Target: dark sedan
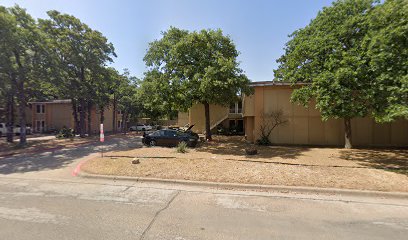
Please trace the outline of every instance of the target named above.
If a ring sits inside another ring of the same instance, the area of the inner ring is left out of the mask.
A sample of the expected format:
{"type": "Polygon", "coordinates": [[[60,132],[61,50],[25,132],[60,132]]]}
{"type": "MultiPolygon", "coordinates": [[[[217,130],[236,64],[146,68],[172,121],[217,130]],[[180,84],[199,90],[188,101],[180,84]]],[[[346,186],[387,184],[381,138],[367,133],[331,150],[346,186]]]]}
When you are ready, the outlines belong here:
{"type": "Polygon", "coordinates": [[[169,129],[163,129],[165,130],[160,130],[147,134],[144,135],[142,141],[143,143],[149,146],[177,146],[179,143],[184,142],[190,147],[195,147],[197,144],[199,138],[197,134],[193,132],[189,131],[184,131],[169,129]]]}

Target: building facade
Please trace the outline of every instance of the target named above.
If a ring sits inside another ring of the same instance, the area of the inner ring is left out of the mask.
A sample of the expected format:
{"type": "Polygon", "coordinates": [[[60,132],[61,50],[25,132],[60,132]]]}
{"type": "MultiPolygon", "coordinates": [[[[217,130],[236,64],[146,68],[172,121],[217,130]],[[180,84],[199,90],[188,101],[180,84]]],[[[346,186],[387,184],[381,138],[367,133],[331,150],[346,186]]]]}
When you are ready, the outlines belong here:
{"type": "MultiPolygon", "coordinates": [[[[64,127],[74,128],[75,124],[71,100],[51,100],[53,101],[39,102],[30,102],[29,105],[30,112],[27,116],[27,122],[32,123],[32,131],[37,133],[53,131],[57,131],[64,127]]],[[[105,109],[104,114],[104,131],[107,132],[113,131],[115,125],[118,130],[125,126],[122,122],[122,116],[120,111],[113,113],[113,107],[111,106],[105,109]],[[115,114],[115,122],[114,124],[113,120],[115,114]]],[[[91,132],[95,134],[99,132],[100,124],[100,113],[94,105],[91,110],[91,132]]],[[[84,127],[88,127],[87,119],[84,127]]]]}
{"type": "MultiPolygon", "coordinates": [[[[242,113],[236,113],[231,114],[231,108],[214,105],[210,105],[210,114],[211,126],[213,130],[220,123],[232,120],[236,123],[242,119],[245,134],[248,141],[254,142],[261,137],[260,128],[264,121],[265,117],[272,112],[281,111],[286,124],[281,125],[274,129],[270,137],[270,141],[275,144],[304,145],[344,146],[344,123],[343,119],[330,119],[326,121],[322,120],[320,112],[315,107],[313,102],[306,108],[290,101],[293,88],[290,84],[270,81],[265,82],[253,82],[254,93],[250,96],[244,96],[242,104],[242,113]],[[233,119],[234,114],[239,114],[238,119],[233,119]]],[[[402,119],[389,123],[380,124],[375,122],[373,118],[369,117],[352,119],[352,141],[354,146],[376,146],[399,147],[408,147],[408,120],[402,119]]],[[[204,108],[202,104],[198,104],[189,109],[189,124],[195,124],[194,130],[203,133],[205,130],[205,125],[204,108]]]]}

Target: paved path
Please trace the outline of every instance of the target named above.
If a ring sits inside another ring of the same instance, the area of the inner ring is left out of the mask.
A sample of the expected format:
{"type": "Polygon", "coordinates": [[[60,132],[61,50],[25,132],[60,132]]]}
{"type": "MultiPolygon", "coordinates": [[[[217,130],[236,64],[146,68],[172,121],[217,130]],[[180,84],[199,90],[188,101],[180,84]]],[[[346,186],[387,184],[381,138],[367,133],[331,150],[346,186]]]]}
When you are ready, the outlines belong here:
{"type": "MultiPolygon", "coordinates": [[[[346,239],[408,239],[408,200],[370,198],[346,196],[286,193],[275,192],[271,193],[235,191],[187,186],[78,178],[71,176],[71,172],[80,161],[94,152],[98,146],[90,145],[73,150],[59,151],[37,156],[0,159],[0,239],[156,239],[346,239]]],[[[121,141],[114,139],[107,141],[107,149],[124,148],[140,146],[140,139],[121,141]]]]}

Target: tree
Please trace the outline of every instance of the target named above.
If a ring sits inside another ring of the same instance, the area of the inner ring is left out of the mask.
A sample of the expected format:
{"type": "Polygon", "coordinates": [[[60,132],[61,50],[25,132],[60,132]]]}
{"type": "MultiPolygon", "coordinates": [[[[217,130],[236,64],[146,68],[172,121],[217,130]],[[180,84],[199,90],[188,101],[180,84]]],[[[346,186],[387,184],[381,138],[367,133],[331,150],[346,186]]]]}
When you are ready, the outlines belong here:
{"type": "Polygon", "coordinates": [[[258,145],[270,145],[271,143],[270,139],[269,138],[273,130],[277,127],[281,125],[285,125],[288,121],[284,116],[282,108],[278,110],[269,113],[265,113],[262,111],[260,118],[261,119],[260,128],[259,126],[261,136],[259,137],[261,138],[256,141],[258,145]]]}
{"type": "Polygon", "coordinates": [[[140,87],[138,91],[138,97],[140,101],[143,112],[147,116],[154,120],[166,117],[170,119],[174,114],[176,108],[173,101],[174,97],[171,92],[171,88],[168,81],[163,74],[156,70],[152,70],[145,73],[143,81],[141,81],[140,87]]]}
{"type": "Polygon", "coordinates": [[[130,76],[130,73],[125,69],[125,73],[121,75],[120,81],[117,90],[117,99],[118,108],[122,113],[122,132],[126,134],[127,128],[127,123],[130,118],[139,115],[140,103],[138,99],[138,88],[137,86],[138,80],[136,77],[130,76]]]}
{"type": "MultiPolygon", "coordinates": [[[[2,76],[6,75],[9,79],[8,101],[8,131],[11,136],[13,118],[14,95],[17,97],[20,129],[20,145],[26,145],[26,119],[25,112],[28,99],[30,95],[29,89],[38,83],[38,71],[45,55],[44,39],[38,28],[37,22],[23,9],[16,5],[14,7],[6,9],[1,6],[1,24],[2,40],[6,41],[2,47],[1,59],[2,63],[2,76]]],[[[9,141],[11,138],[9,135],[9,141]]]]}
{"type": "Polygon", "coordinates": [[[382,4],[377,6],[369,16],[369,25],[370,29],[364,42],[367,49],[367,54],[370,59],[370,68],[372,69],[374,81],[372,87],[375,93],[373,100],[375,106],[373,115],[375,116],[377,121],[384,122],[388,122],[403,117],[408,118],[408,1],[404,0],[387,0],[382,4]]]}
{"type": "Polygon", "coordinates": [[[16,23],[13,17],[6,8],[0,6],[0,73],[0,106],[5,106],[5,115],[7,130],[7,142],[13,142],[13,137],[14,114],[14,99],[16,94],[14,85],[11,80],[12,63],[11,65],[12,50],[14,35],[13,29],[15,28],[16,23]]]}
{"type": "Polygon", "coordinates": [[[293,91],[292,101],[299,102],[306,106],[314,98],[316,102],[316,107],[320,110],[323,121],[332,118],[343,118],[345,127],[345,148],[351,148],[351,119],[357,117],[364,117],[371,113],[376,108],[374,99],[376,93],[371,86],[375,82],[369,64],[370,60],[367,55],[363,43],[369,30],[369,24],[368,17],[375,7],[375,0],[340,0],[333,3],[331,7],[326,7],[304,28],[296,31],[290,35],[291,39],[286,45],[284,55],[276,61],[281,64],[275,72],[276,80],[308,83],[300,88],[293,91]]]}
{"type": "Polygon", "coordinates": [[[74,118],[81,137],[85,137],[85,125],[86,109],[89,109],[93,104],[89,101],[94,97],[91,89],[94,86],[90,83],[92,80],[92,72],[96,72],[108,62],[113,62],[112,57],[116,57],[113,45],[99,32],[92,29],[73,16],[59,13],[58,11],[47,11],[51,20],[40,20],[40,25],[49,38],[56,61],[53,61],[56,71],[59,76],[57,85],[62,87],[64,95],[72,100],[74,118]],[[79,121],[78,118],[78,108],[80,109],[79,114],[79,121]]]}
{"type": "Polygon", "coordinates": [[[191,32],[171,27],[168,31],[162,33],[163,37],[159,40],[150,43],[148,51],[144,58],[144,60],[149,68],[149,74],[157,75],[148,81],[157,81],[156,85],[159,85],[171,93],[165,97],[168,105],[177,110],[185,110],[194,104],[199,103],[203,104],[205,109],[206,135],[207,140],[211,140],[210,121],[210,113],[209,108],[210,104],[214,104],[229,105],[230,102],[235,100],[240,93],[250,93],[249,80],[243,73],[237,61],[238,52],[230,37],[224,36],[221,30],[205,30],[191,32]]]}

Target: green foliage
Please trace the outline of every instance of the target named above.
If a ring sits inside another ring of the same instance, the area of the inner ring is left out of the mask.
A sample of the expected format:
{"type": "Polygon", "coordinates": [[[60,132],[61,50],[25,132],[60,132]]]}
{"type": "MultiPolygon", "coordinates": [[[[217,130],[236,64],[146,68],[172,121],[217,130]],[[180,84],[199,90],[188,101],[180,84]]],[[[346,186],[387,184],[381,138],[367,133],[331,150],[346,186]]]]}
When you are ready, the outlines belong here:
{"type": "Polygon", "coordinates": [[[275,73],[278,80],[290,81],[294,83],[299,82],[309,83],[294,91],[291,99],[306,106],[313,97],[316,101],[316,106],[321,112],[323,119],[334,118],[349,118],[366,116],[372,107],[370,100],[373,94],[371,87],[373,80],[370,76],[370,70],[362,43],[369,29],[367,17],[374,8],[374,0],[346,0],[334,2],[332,6],[324,8],[309,25],[302,29],[295,31],[291,36],[291,40],[286,44],[285,53],[277,62],[281,64],[275,73]]]}
{"type": "Polygon", "coordinates": [[[67,128],[65,125],[58,133],[56,136],[56,138],[60,139],[63,138],[73,138],[75,137],[74,130],[70,128],[67,128]]]}
{"type": "Polygon", "coordinates": [[[388,122],[401,117],[408,118],[408,1],[404,0],[388,0],[376,7],[369,16],[369,25],[370,29],[364,43],[367,50],[367,55],[370,59],[369,64],[375,80],[372,85],[374,96],[372,100],[374,104],[373,114],[379,122],[388,122]]]}
{"type": "Polygon", "coordinates": [[[150,68],[150,81],[157,81],[161,87],[171,93],[168,100],[174,107],[182,109],[188,109],[193,103],[200,102],[205,102],[217,104],[228,105],[231,101],[235,99],[238,93],[249,93],[249,80],[238,66],[237,58],[238,53],[230,37],[224,36],[221,30],[203,30],[199,32],[190,32],[172,27],[168,31],[163,33],[163,38],[150,43],[149,49],[144,59],[146,63],[150,68]]]}
{"type": "Polygon", "coordinates": [[[363,117],[369,115],[374,115],[377,121],[391,121],[400,117],[408,117],[408,14],[408,2],[404,0],[387,0],[383,3],[373,0],[337,0],[332,6],[324,8],[309,25],[294,32],[291,36],[291,40],[286,44],[285,53],[277,62],[281,64],[275,74],[278,80],[289,81],[293,83],[301,82],[308,83],[293,92],[292,100],[306,106],[312,99],[316,99],[316,107],[322,112],[322,119],[363,117]]]}
{"type": "Polygon", "coordinates": [[[177,149],[176,149],[178,153],[187,153],[188,151],[188,147],[186,143],[186,142],[183,141],[181,142],[177,145],[177,149]]]}
{"type": "MultiPolygon", "coordinates": [[[[148,94],[155,103],[154,105],[146,106],[146,108],[158,107],[159,111],[163,109],[170,110],[186,110],[195,103],[228,105],[237,98],[237,94],[243,93],[247,94],[251,92],[249,85],[250,82],[243,72],[239,67],[237,60],[238,53],[233,42],[229,36],[224,36],[221,30],[205,30],[191,32],[171,27],[168,31],[164,32],[161,39],[150,43],[148,51],[144,59],[149,69],[145,79],[142,83],[142,90],[141,94],[148,94]],[[154,88],[160,89],[159,91],[149,92],[145,90],[154,88]]],[[[206,122],[210,120],[206,115],[206,122]]]]}

